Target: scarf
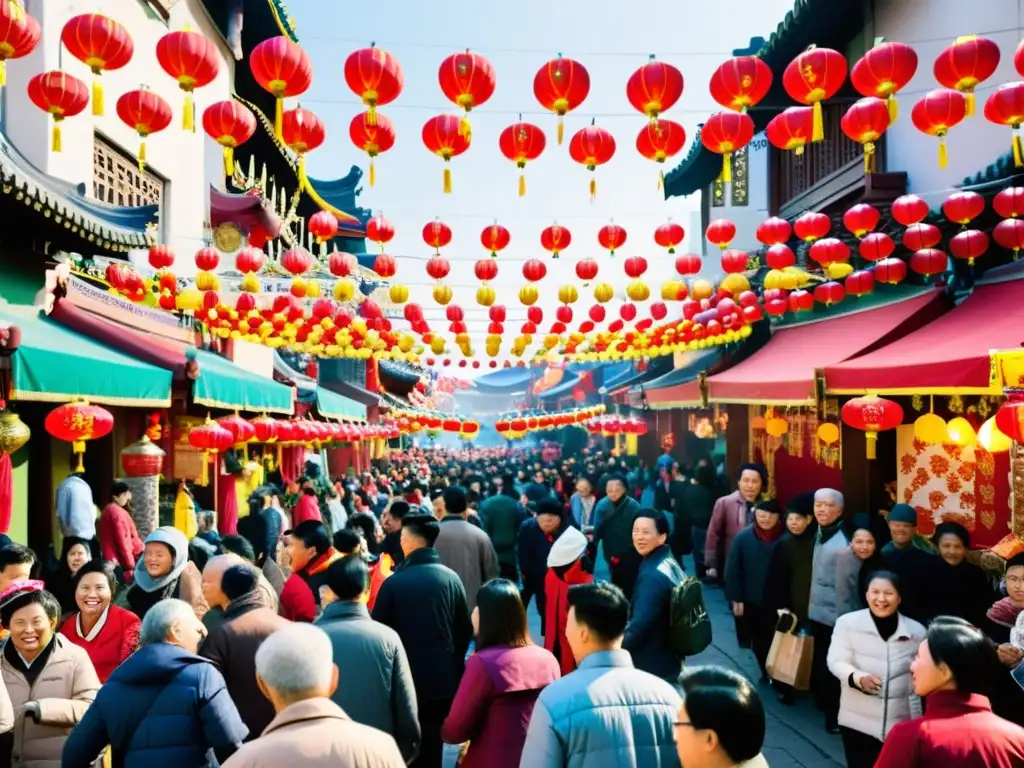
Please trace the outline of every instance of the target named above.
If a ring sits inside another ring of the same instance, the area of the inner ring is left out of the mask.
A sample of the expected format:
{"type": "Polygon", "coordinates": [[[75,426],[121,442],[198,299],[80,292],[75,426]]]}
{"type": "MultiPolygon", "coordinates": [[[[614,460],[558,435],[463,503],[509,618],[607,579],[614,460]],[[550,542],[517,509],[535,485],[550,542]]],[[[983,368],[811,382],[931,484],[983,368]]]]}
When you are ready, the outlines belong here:
{"type": "Polygon", "coordinates": [[[173,566],[169,572],[159,577],[152,577],[146,569],[144,558],[140,558],[134,572],[134,585],[144,592],[151,593],[168,590],[168,586],[172,592],[177,585],[178,578],[188,563],[188,541],[182,532],[172,527],[162,526],[152,531],[146,538],[144,544],[161,543],[169,547],[173,558],[173,566]]]}
{"type": "Polygon", "coordinates": [[[819,526],[817,533],[817,541],[823,544],[827,543],[834,535],[843,529],[844,519],[841,517],[828,526],[819,526]]]}
{"type": "Polygon", "coordinates": [[[1019,606],[1013,602],[1011,598],[1007,597],[996,601],[988,611],[986,615],[988,619],[999,625],[1010,627],[1014,627],[1018,616],[1024,610],[1024,606],[1019,606]]]}
{"type": "Polygon", "coordinates": [[[16,671],[24,677],[30,689],[44,669],[53,650],[56,640],[55,632],[48,643],[33,661],[27,663],[15,647],[13,642],[5,642],[3,649],[4,657],[16,671]]]}
{"type": "Polygon", "coordinates": [[[227,607],[224,611],[223,618],[225,622],[232,620],[258,608],[263,608],[267,607],[259,586],[251,592],[230,601],[227,607]]]}
{"type": "Polygon", "coordinates": [[[772,543],[781,538],[785,531],[785,528],[780,521],[776,525],[769,529],[764,529],[755,522],[753,525],[754,535],[761,541],[767,543],[772,543]]]}

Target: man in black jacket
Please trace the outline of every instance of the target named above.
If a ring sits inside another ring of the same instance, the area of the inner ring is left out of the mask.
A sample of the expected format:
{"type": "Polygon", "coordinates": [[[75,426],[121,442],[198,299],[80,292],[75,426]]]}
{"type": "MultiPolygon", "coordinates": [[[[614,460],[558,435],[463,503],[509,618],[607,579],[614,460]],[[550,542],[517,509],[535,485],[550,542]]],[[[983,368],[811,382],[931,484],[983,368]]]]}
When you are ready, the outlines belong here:
{"type": "Polygon", "coordinates": [[[421,746],[418,758],[410,765],[414,768],[441,768],[443,751],[440,729],[448,714],[464,670],[466,653],[473,634],[465,591],[458,574],[442,564],[433,545],[440,532],[440,525],[432,516],[407,514],[402,521],[401,545],[406,558],[383,583],[378,594],[372,617],[395,630],[401,639],[407,655],[415,686],[421,732],[421,746]]]}
{"type": "Polygon", "coordinates": [[[620,475],[611,475],[605,484],[606,496],[597,503],[594,512],[596,523],[594,535],[597,542],[603,545],[604,556],[608,564],[612,583],[619,587],[629,600],[631,599],[641,560],[633,546],[632,540],[633,520],[640,507],[636,500],[628,496],[626,480],[620,475]]]}

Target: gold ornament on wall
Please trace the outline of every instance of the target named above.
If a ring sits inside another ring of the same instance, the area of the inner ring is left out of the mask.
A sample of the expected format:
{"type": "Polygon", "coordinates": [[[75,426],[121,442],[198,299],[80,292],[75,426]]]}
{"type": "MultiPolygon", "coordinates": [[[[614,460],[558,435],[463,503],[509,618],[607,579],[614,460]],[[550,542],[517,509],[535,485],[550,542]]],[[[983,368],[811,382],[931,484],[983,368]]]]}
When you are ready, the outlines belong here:
{"type": "Polygon", "coordinates": [[[231,253],[241,248],[242,242],[242,236],[240,231],[235,224],[228,222],[224,222],[217,226],[213,233],[213,240],[216,247],[221,251],[225,253],[231,253]]]}
{"type": "Polygon", "coordinates": [[[5,403],[0,400],[0,453],[13,454],[29,441],[31,434],[29,427],[21,420],[18,414],[5,409],[5,403]]]}

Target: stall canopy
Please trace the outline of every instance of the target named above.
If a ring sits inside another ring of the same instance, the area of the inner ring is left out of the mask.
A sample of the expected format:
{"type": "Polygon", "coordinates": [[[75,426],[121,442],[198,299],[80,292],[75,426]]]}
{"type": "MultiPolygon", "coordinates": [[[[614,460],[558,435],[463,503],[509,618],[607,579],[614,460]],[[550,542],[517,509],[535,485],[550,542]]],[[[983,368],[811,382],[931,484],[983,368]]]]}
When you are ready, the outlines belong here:
{"type": "Polygon", "coordinates": [[[366,406],[323,387],[318,387],[316,391],[316,408],[322,417],[337,419],[366,419],[366,406]]]}
{"type": "MultiPolygon", "coordinates": [[[[702,371],[708,370],[722,359],[722,347],[713,347],[708,349],[683,353],[677,361],[677,367],[664,375],[649,382],[642,386],[642,395],[651,407],[659,410],[675,407],[697,407],[704,403],[698,378],[702,371]]],[[[640,388],[635,388],[632,393],[638,392],[640,388]]]]}
{"type": "Polygon", "coordinates": [[[1019,349],[1024,342],[1024,279],[977,285],[971,295],[955,308],[933,322],[883,347],[855,359],[825,367],[827,391],[838,394],[1001,394],[990,353],[998,350],[1019,349]]]}
{"type": "Polygon", "coordinates": [[[264,412],[289,414],[293,412],[294,389],[290,387],[247,371],[215,353],[204,350],[196,350],[195,357],[199,367],[199,377],[193,382],[193,399],[196,404],[215,408],[260,413],[264,412]]]}
{"type": "Polygon", "coordinates": [[[7,306],[0,309],[0,320],[18,327],[21,332],[21,340],[12,362],[12,381],[13,399],[22,401],[65,402],[78,397],[103,405],[155,408],[168,407],[171,401],[172,373],[131,357],[66,328],[40,314],[37,308],[7,306]]]}
{"type": "Polygon", "coordinates": [[[940,292],[928,289],[916,296],[888,305],[780,329],[775,332],[767,344],[746,360],[707,379],[709,401],[719,403],[761,403],[779,405],[802,405],[814,402],[816,372],[827,367],[869,352],[918,329],[944,312],[948,305],[940,292]]]}

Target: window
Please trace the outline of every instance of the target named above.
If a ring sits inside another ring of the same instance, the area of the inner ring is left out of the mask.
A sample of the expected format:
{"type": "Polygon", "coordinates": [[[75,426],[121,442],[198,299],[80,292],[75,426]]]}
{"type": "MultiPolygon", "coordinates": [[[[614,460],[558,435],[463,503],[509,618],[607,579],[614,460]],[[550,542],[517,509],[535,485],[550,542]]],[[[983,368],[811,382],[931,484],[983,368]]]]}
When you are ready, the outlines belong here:
{"type": "Polygon", "coordinates": [[[93,194],[96,199],[109,204],[124,207],[136,207],[150,205],[161,206],[164,194],[165,180],[148,170],[140,172],[137,161],[97,134],[94,138],[93,194]]]}

